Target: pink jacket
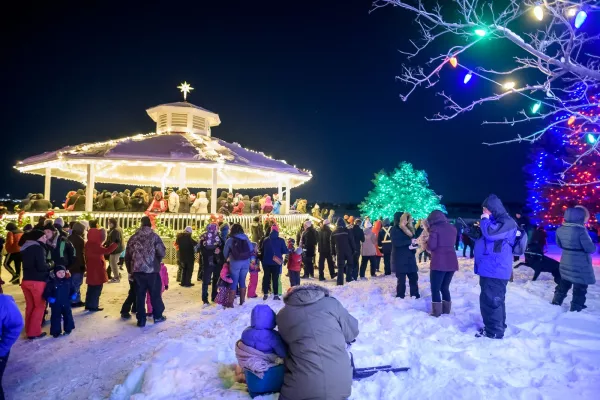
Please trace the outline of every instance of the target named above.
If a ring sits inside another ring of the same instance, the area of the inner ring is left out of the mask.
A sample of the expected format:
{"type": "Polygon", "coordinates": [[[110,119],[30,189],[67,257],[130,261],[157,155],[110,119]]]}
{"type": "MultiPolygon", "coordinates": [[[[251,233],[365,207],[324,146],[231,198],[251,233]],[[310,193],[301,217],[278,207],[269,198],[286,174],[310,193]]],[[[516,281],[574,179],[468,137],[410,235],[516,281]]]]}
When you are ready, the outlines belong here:
{"type": "Polygon", "coordinates": [[[168,272],[166,267],[164,263],[161,263],[160,275],[161,279],[162,286],[163,288],[169,286],[169,281],[168,272]]]}
{"type": "Polygon", "coordinates": [[[233,283],[233,279],[229,276],[230,274],[229,265],[226,263],[225,263],[222,268],[220,274],[220,278],[224,281],[228,283],[233,283]]]}

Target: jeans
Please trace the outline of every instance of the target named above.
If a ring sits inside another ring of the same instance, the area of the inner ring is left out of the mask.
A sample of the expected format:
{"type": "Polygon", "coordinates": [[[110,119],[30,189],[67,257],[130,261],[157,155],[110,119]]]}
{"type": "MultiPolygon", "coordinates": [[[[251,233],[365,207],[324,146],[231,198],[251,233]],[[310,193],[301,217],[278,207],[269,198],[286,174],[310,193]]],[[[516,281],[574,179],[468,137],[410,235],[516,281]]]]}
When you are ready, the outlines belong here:
{"type": "Polygon", "coordinates": [[[159,273],[152,273],[134,272],[134,278],[136,286],[136,315],[138,322],[146,323],[146,307],[145,303],[146,297],[146,293],[149,292],[152,306],[154,319],[162,318],[165,307],[161,297],[162,283],[159,273]]]}
{"type": "Polygon", "coordinates": [[[397,293],[396,297],[404,298],[406,290],[406,278],[408,277],[409,281],[410,293],[410,297],[420,298],[418,286],[418,272],[408,273],[400,273],[396,272],[397,280],[397,293]]]}
{"type": "Polygon", "coordinates": [[[10,352],[9,352],[4,356],[0,357],[0,400],[5,400],[5,397],[2,385],[2,381],[3,377],[6,367],[10,352]]]}
{"type": "Polygon", "coordinates": [[[21,288],[24,294],[26,303],[25,320],[25,329],[27,337],[36,337],[42,334],[41,328],[42,322],[46,307],[46,302],[42,296],[47,282],[33,281],[24,280],[21,284],[21,288]]]}
{"type": "Polygon", "coordinates": [[[506,327],[506,320],[505,297],[508,280],[484,277],[480,277],[480,285],[481,289],[480,298],[480,308],[487,336],[494,338],[503,338],[506,327]]]}
{"type": "Polygon", "coordinates": [[[100,285],[88,285],[87,289],[85,305],[85,309],[95,309],[99,308],[99,300],[102,292],[103,286],[102,284],[100,285]]]}
{"type": "Polygon", "coordinates": [[[134,280],[128,280],[129,286],[129,290],[128,295],[123,304],[121,310],[121,315],[132,313],[136,313],[137,302],[136,293],[136,288],[137,290],[136,284],[134,280]]]}
{"type": "Polygon", "coordinates": [[[268,295],[270,286],[272,282],[273,288],[273,294],[277,296],[279,289],[278,285],[279,277],[280,265],[263,265],[263,270],[264,276],[263,274],[262,289],[264,295],[268,295]]]}
{"type": "Polygon", "coordinates": [[[51,311],[51,322],[50,335],[59,335],[62,333],[61,324],[61,318],[64,326],[64,332],[69,333],[75,328],[74,321],[70,304],[62,305],[54,303],[50,305],[51,311]]]}
{"type": "Polygon", "coordinates": [[[230,267],[231,275],[233,281],[230,286],[230,290],[237,290],[239,283],[239,288],[246,288],[246,278],[249,271],[249,259],[245,262],[238,262],[230,263],[230,267]]]}
{"type": "Polygon", "coordinates": [[[181,285],[184,286],[191,286],[191,281],[193,273],[194,266],[194,262],[193,260],[190,262],[180,262],[180,264],[182,268],[181,285]]]}
{"type": "Polygon", "coordinates": [[[329,270],[330,276],[333,279],[335,276],[335,267],[333,259],[331,255],[329,254],[321,254],[323,253],[319,254],[319,280],[323,280],[325,279],[324,270],[325,265],[325,261],[327,261],[327,265],[329,270]]]}
{"type": "Polygon", "coordinates": [[[573,293],[571,305],[571,311],[580,311],[585,308],[586,297],[588,285],[580,284],[574,284],[571,282],[564,279],[561,279],[560,283],[556,286],[554,299],[553,302],[554,303],[561,305],[567,295],[569,290],[573,287],[573,293]]]}
{"type": "Polygon", "coordinates": [[[430,278],[432,297],[432,302],[440,303],[443,300],[448,302],[451,301],[449,287],[453,277],[454,272],[450,272],[430,270],[430,278]],[[441,291],[441,297],[439,296],[441,291]]]}
{"type": "Polygon", "coordinates": [[[75,300],[72,300],[72,304],[79,303],[81,302],[81,287],[83,283],[83,279],[84,279],[83,273],[74,273],[71,278],[74,289],[75,290],[76,298],[75,300]]]}
{"type": "Polygon", "coordinates": [[[314,277],[314,255],[309,256],[309,255],[304,254],[302,255],[302,259],[304,266],[304,277],[314,277]]]}
{"type": "Polygon", "coordinates": [[[301,285],[300,284],[300,272],[298,271],[288,271],[289,273],[290,286],[292,287],[301,285]]]}
{"type": "Polygon", "coordinates": [[[384,268],[384,274],[387,275],[391,275],[391,263],[390,259],[391,257],[391,253],[385,253],[383,254],[384,268]]]}
{"type": "Polygon", "coordinates": [[[202,302],[208,302],[208,289],[210,284],[212,286],[211,293],[211,300],[214,302],[218,292],[217,283],[218,283],[219,275],[216,269],[220,270],[220,266],[213,263],[207,263],[203,269],[202,282],[202,302]]]}
{"type": "Polygon", "coordinates": [[[120,253],[116,254],[110,254],[109,257],[109,265],[111,269],[113,278],[118,281],[119,279],[120,281],[119,274],[119,264],[118,266],[119,261],[120,253]]]}
{"type": "Polygon", "coordinates": [[[361,278],[365,277],[366,269],[367,265],[370,261],[370,275],[371,277],[376,276],[376,266],[377,256],[362,256],[360,267],[360,276],[361,278]]]}

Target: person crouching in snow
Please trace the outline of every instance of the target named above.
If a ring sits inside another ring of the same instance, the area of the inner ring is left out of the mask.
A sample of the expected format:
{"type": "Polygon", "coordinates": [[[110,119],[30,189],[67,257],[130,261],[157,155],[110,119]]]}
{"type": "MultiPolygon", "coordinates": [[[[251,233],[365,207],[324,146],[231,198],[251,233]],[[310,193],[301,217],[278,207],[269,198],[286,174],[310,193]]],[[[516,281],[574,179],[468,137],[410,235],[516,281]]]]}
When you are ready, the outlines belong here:
{"type": "Polygon", "coordinates": [[[597,250],[585,226],[589,219],[589,211],[582,206],[566,209],[563,225],[556,230],[556,243],[563,251],[560,262],[561,281],[556,288],[552,304],[561,306],[569,291],[573,286],[573,295],[570,310],[578,312],[586,308],[585,304],[588,285],[596,284],[591,255],[597,250]]]}
{"type": "Polygon", "coordinates": [[[50,279],[45,288],[43,296],[50,305],[51,313],[51,324],[50,333],[54,338],[58,338],[62,334],[61,323],[61,316],[63,322],[65,335],[69,335],[75,327],[71,307],[71,301],[75,299],[77,295],[71,278],[64,266],[59,265],[54,267],[53,271],[50,275],[50,279]]]}
{"type": "MultiPolygon", "coordinates": [[[[161,263],[160,271],[161,287],[161,298],[163,292],[169,288],[169,281],[168,272],[165,264],[161,263]]],[[[153,310],[149,290],[146,294],[146,301],[147,311],[146,316],[149,317],[153,315],[153,310]]]]}
{"type": "Polygon", "coordinates": [[[276,326],[276,317],[274,311],[267,305],[256,305],[252,311],[251,316],[251,326],[245,329],[236,345],[235,352],[239,365],[244,369],[249,393],[252,398],[257,396],[280,391],[283,384],[284,371],[283,360],[286,356],[286,347],[279,333],[274,330],[276,326]]]}
{"type": "Polygon", "coordinates": [[[218,282],[218,292],[216,297],[215,302],[227,308],[231,308],[234,306],[228,303],[228,297],[229,287],[233,282],[230,271],[229,264],[225,262],[221,270],[220,274],[220,278],[218,282]]]}
{"type": "Polygon", "coordinates": [[[258,258],[258,247],[257,243],[252,242],[253,250],[253,254],[250,259],[250,263],[249,270],[250,279],[248,287],[248,298],[257,298],[256,291],[258,280],[258,275],[260,271],[260,261],[258,258]]]}
{"type": "Polygon", "coordinates": [[[293,247],[290,251],[290,254],[288,260],[287,268],[289,273],[290,286],[292,287],[300,285],[300,273],[302,265],[302,249],[303,248],[299,247],[294,250],[293,247]]]}

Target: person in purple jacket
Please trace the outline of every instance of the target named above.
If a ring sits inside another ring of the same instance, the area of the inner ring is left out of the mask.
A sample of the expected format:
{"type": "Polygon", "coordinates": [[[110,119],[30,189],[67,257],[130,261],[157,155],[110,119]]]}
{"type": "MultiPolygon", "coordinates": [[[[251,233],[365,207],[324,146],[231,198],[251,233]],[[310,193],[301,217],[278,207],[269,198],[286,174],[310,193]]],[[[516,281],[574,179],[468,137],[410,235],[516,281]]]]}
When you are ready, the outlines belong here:
{"type": "Polygon", "coordinates": [[[275,354],[281,358],[285,358],[287,352],[283,341],[278,331],[273,330],[276,326],[276,316],[273,310],[267,305],[259,304],[253,308],[251,315],[251,325],[244,330],[241,337],[241,341],[247,346],[251,347],[264,353],[275,354]]]}
{"type": "Polygon", "coordinates": [[[475,255],[474,270],[476,274],[480,276],[480,306],[484,327],[478,331],[477,337],[486,337],[496,339],[502,339],[506,328],[506,315],[505,302],[506,288],[512,272],[513,258],[512,246],[515,241],[517,230],[517,224],[509,215],[498,197],[492,194],[482,203],[483,211],[480,222],[481,236],[475,243],[475,255]]]}
{"type": "Polygon", "coordinates": [[[9,356],[11,348],[18,338],[24,326],[24,322],[21,314],[14,300],[11,296],[0,294],[0,400],[4,400],[5,396],[2,386],[2,380],[9,356]]]}

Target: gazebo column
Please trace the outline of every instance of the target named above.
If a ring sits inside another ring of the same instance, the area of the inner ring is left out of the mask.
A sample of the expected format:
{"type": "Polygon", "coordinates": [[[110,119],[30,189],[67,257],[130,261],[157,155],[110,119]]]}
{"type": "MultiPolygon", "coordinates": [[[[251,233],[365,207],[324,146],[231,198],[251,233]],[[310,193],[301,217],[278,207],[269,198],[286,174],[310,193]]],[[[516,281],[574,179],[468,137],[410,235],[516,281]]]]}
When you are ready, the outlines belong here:
{"type": "Polygon", "coordinates": [[[233,187],[232,183],[229,183],[229,190],[228,188],[229,193],[232,193],[233,195],[233,187]]]}
{"type": "Polygon", "coordinates": [[[93,197],[95,181],[95,168],[94,164],[87,164],[87,178],[86,193],[85,212],[93,212],[93,197]]]}
{"type": "Polygon", "coordinates": [[[286,184],[285,199],[286,203],[285,204],[285,213],[288,214],[289,214],[291,205],[291,183],[289,180],[286,184]]]}
{"type": "Polygon", "coordinates": [[[280,180],[278,183],[278,195],[279,201],[283,201],[283,192],[282,183],[280,180]]]}
{"type": "Polygon", "coordinates": [[[45,182],[44,193],[44,197],[46,200],[50,200],[51,192],[51,177],[52,177],[51,173],[51,169],[52,168],[48,167],[45,170],[45,182]]]}
{"type": "Polygon", "coordinates": [[[218,173],[217,168],[213,168],[212,171],[212,177],[211,198],[211,210],[210,210],[212,214],[216,214],[217,210],[217,200],[218,182],[217,177],[218,173]]]}
{"type": "Polygon", "coordinates": [[[186,167],[184,166],[180,166],[179,186],[181,188],[179,189],[186,187],[186,167]]]}

